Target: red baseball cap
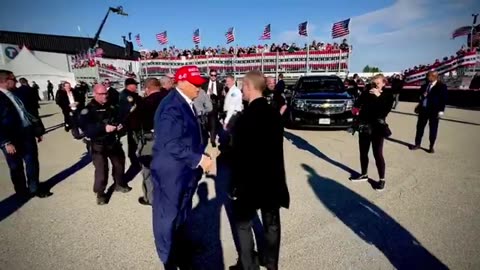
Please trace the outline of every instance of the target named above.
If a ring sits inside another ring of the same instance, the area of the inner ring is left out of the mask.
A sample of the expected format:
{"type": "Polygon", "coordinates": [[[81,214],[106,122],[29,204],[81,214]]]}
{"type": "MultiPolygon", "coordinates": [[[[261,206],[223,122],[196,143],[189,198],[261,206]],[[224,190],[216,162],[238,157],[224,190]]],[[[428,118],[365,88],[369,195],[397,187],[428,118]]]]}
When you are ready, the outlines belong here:
{"type": "Polygon", "coordinates": [[[175,82],[182,81],[187,81],[192,84],[196,86],[200,86],[204,84],[206,81],[201,75],[201,74],[197,66],[192,65],[190,66],[184,66],[180,68],[176,71],[175,76],[174,75],[175,82]]]}

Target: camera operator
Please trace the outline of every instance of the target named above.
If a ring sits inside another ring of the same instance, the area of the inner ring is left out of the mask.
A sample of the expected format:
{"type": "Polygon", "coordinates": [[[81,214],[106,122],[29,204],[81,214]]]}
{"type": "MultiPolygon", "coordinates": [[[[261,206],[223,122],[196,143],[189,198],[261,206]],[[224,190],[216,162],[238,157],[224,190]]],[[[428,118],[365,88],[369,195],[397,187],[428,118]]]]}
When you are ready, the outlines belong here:
{"type": "Polygon", "coordinates": [[[91,149],[92,159],[95,169],[95,178],[93,190],[97,195],[97,205],[107,204],[108,200],[105,190],[108,182],[108,159],[110,159],[112,166],[112,173],[115,184],[115,190],[124,193],[128,192],[132,189],[124,182],[125,156],[120,139],[123,127],[119,123],[118,106],[107,103],[107,98],[108,92],[104,85],[98,84],[94,86],[94,99],[81,111],[79,120],[81,128],[83,129],[85,134],[91,141],[91,149]]]}
{"type": "Polygon", "coordinates": [[[362,93],[355,103],[353,111],[358,117],[354,130],[359,132],[359,142],[361,169],[361,175],[349,178],[353,182],[366,181],[369,179],[368,174],[368,166],[369,160],[368,155],[371,144],[379,176],[379,180],[374,187],[378,191],[383,191],[385,187],[385,163],[383,155],[383,148],[384,138],[389,137],[391,132],[385,120],[393,105],[393,95],[383,89],[385,85],[385,78],[381,73],[373,77],[370,90],[362,93]]]}

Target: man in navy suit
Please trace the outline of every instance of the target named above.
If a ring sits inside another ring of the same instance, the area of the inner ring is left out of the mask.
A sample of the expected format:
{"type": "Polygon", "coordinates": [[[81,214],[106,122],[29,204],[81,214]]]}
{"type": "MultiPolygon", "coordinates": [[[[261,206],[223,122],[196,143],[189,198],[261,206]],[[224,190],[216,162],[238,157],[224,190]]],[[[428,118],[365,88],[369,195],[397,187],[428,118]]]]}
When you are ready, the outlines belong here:
{"type": "Polygon", "coordinates": [[[40,189],[39,184],[39,166],[37,142],[41,141],[42,137],[35,137],[33,125],[34,116],[35,112],[29,111],[26,102],[14,93],[16,81],[14,74],[6,70],[0,70],[0,147],[5,156],[8,165],[10,170],[10,175],[16,194],[25,198],[32,196],[44,198],[53,194],[45,190],[40,189]]]}
{"type": "Polygon", "coordinates": [[[447,96],[447,86],[438,80],[438,73],[434,71],[427,72],[428,83],[422,86],[422,94],[420,101],[415,110],[418,115],[417,127],[416,130],[415,145],[410,148],[412,150],[418,150],[421,146],[421,142],[427,122],[429,123],[429,135],[430,145],[428,152],[434,154],[434,146],[437,136],[439,121],[440,117],[443,116],[446,104],[447,96]]]}
{"type": "Polygon", "coordinates": [[[192,199],[202,171],[208,172],[212,164],[211,158],[204,154],[205,147],[202,143],[202,137],[201,130],[193,104],[193,100],[199,95],[199,89],[205,82],[196,66],[183,66],[175,73],[176,89],[172,89],[170,94],[162,101],[155,114],[154,127],[154,134],[155,140],[153,150],[153,160],[151,166],[154,187],[153,200],[153,223],[155,242],[158,254],[166,269],[191,269],[191,258],[188,252],[184,229],[184,224],[192,207],[192,199]]]}

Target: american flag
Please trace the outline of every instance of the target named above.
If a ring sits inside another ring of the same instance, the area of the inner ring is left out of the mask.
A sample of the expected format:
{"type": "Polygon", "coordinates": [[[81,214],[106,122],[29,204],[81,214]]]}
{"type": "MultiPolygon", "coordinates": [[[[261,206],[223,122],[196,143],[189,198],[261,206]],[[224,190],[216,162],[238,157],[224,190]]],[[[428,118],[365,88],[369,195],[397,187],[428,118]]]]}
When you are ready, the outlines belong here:
{"type": "Polygon", "coordinates": [[[227,44],[231,43],[231,42],[235,41],[234,31],[234,27],[230,27],[226,33],[225,35],[227,40],[227,44]]]}
{"type": "Polygon", "coordinates": [[[332,27],[332,37],[333,39],[345,36],[349,34],[349,27],[350,19],[347,19],[342,21],[334,23],[332,27]]]}
{"type": "Polygon", "coordinates": [[[193,33],[193,40],[194,44],[199,44],[201,39],[200,38],[200,33],[199,29],[196,29],[193,33]]]}
{"type": "Polygon", "coordinates": [[[156,36],[157,41],[161,44],[163,45],[168,43],[167,31],[163,31],[165,32],[158,33],[156,36]]]}
{"type": "Polygon", "coordinates": [[[135,35],[135,39],[137,44],[139,47],[143,47],[142,43],[141,42],[140,34],[136,34],[138,35],[135,35]]]}
{"type": "Polygon", "coordinates": [[[462,26],[464,27],[457,28],[452,34],[452,39],[457,38],[455,37],[466,36],[470,34],[471,34],[472,28],[472,26],[462,26]]]}
{"type": "Polygon", "coordinates": [[[271,25],[269,24],[267,24],[264,29],[263,32],[263,33],[260,38],[260,40],[270,40],[271,38],[271,25]]]}
{"type": "Polygon", "coordinates": [[[307,28],[308,24],[307,20],[306,22],[300,23],[298,27],[298,31],[299,35],[304,36],[308,36],[307,28]]]}

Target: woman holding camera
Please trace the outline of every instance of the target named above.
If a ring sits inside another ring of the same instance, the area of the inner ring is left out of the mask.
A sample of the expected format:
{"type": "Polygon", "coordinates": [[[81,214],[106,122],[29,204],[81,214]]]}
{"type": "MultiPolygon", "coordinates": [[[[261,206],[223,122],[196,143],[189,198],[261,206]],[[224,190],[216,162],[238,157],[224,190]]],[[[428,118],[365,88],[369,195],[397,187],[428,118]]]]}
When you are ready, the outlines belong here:
{"type": "Polygon", "coordinates": [[[369,179],[368,174],[368,166],[369,160],[368,155],[371,144],[374,156],[379,176],[379,180],[373,187],[378,191],[383,191],[385,187],[385,163],[383,155],[383,149],[384,139],[392,134],[385,120],[393,105],[393,96],[391,92],[384,90],[385,82],[385,78],[381,73],[372,78],[371,89],[362,93],[355,103],[352,111],[359,118],[354,128],[359,132],[359,147],[360,153],[361,173],[359,176],[349,178],[353,182],[366,181],[369,179]]]}

